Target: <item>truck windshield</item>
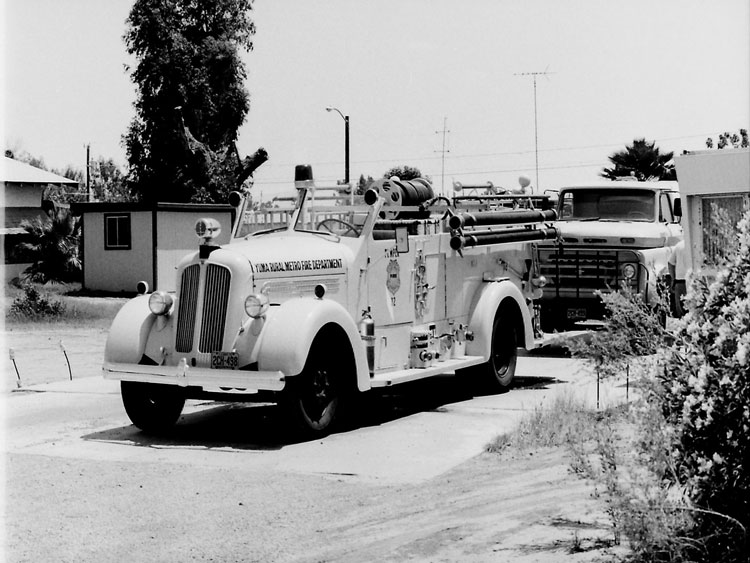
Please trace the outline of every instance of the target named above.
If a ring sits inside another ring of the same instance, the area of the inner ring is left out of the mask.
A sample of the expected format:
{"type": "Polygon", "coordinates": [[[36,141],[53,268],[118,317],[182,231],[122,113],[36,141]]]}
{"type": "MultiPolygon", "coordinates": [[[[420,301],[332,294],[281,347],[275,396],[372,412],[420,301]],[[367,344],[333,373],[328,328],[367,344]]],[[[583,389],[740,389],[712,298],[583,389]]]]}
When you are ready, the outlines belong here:
{"type": "Polygon", "coordinates": [[[360,204],[361,196],[352,199],[348,194],[341,197],[320,192],[316,194],[310,189],[299,189],[296,196],[280,196],[263,205],[245,209],[236,237],[240,237],[260,235],[289,229],[296,215],[296,220],[293,224],[294,231],[305,232],[312,232],[343,237],[359,237],[368,212],[368,206],[351,204],[353,199],[360,204]]]}
{"type": "Polygon", "coordinates": [[[656,221],[656,201],[655,192],[650,190],[608,188],[597,189],[581,189],[563,190],[560,196],[559,213],[559,219],[564,221],[587,220],[633,221],[652,222],[656,221]]]}
{"type": "Polygon", "coordinates": [[[351,205],[350,196],[316,194],[311,190],[299,189],[295,207],[298,211],[294,227],[295,231],[331,234],[341,237],[359,237],[368,214],[368,208],[363,206],[351,205]]]}

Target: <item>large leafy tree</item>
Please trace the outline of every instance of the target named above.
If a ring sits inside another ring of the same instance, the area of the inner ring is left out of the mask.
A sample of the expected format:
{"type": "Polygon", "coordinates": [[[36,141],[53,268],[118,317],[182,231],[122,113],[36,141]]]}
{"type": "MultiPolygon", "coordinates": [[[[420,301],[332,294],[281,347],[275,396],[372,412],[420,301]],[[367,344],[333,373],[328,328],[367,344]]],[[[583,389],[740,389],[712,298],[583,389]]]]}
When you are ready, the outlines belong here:
{"type": "MultiPolygon", "coordinates": [[[[136,0],[129,15],[125,40],[128,52],[138,60],[135,68],[129,69],[138,90],[135,106],[136,114],[125,136],[130,186],[144,201],[225,201],[226,194],[249,176],[247,163],[241,160],[233,143],[249,109],[249,95],[243,84],[246,74],[240,53],[251,50],[255,27],[250,18],[253,0],[136,0]]],[[[256,156],[255,168],[266,159],[264,152],[256,156]]]]}
{"type": "Polygon", "coordinates": [[[418,168],[407,165],[402,166],[397,166],[393,167],[385,172],[383,176],[385,178],[390,178],[394,176],[398,177],[401,180],[408,181],[422,176],[421,172],[418,168]]]}
{"type": "Polygon", "coordinates": [[[673,161],[673,152],[662,153],[653,140],[649,142],[642,138],[635,139],[631,145],[626,145],[625,149],[612,154],[608,157],[613,167],[605,167],[600,174],[602,177],[614,180],[626,178],[631,178],[639,181],[660,180],[676,180],[676,174],[673,161]]]}

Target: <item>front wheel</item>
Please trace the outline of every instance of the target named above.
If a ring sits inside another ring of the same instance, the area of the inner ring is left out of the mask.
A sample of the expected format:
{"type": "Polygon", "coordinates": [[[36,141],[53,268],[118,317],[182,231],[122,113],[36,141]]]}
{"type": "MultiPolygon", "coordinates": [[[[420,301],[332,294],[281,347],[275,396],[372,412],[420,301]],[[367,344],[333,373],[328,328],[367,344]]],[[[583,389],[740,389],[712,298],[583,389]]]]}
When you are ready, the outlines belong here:
{"type": "Polygon", "coordinates": [[[309,355],[302,373],[290,379],[281,404],[297,430],[305,437],[322,437],[331,432],[340,423],[342,407],[346,394],[344,390],[344,371],[348,363],[340,357],[336,358],[336,351],[341,350],[334,341],[321,334],[313,342],[309,355]]]}
{"type": "Polygon", "coordinates": [[[172,427],[180,417],[185,403],[185,397],[182,390],[173,386],[137,382],[121,381],[121,394],[124,407],[128,416],[134,425],[146,432],[156,433],[172,427]]]}

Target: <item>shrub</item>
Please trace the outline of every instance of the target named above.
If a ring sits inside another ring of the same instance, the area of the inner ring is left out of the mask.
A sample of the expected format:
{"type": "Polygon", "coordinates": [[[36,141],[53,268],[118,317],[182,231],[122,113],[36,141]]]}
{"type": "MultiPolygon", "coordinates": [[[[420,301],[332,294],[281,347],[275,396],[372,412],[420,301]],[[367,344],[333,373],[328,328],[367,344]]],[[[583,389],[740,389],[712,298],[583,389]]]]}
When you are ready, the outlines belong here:
{"type": "Polygon", "coordinates": [[[687,294],[688,313],[678,326],[675,345],[666,350],[660,370],[663,388],[662,402],[665,420],[676,429],[676,439],[671,455],[675,470],[674,481],[683,484],[696,510],[694,533],[703,539],[706,547],[714,558],[720,553],[726,561],[744,561],[742,553],[748,546],[747,531],[750,526],[750,211],[738,224],[739,246],[726,268],[721,269],[712,284],[698,278],[691,286],[687,294]]]}
{"type": "Polygon", "coordinates": [[[58,300],[52,298],[47,294],[42,294],[37,288],[32,285],[27,285],[23,287],[24,294],[15,298],[10,308],[10,316],[18,320],[34,320],[42,318],[60,318],[65,314],[66,310],[65,304],[58,300]]]}
{"type": "Polygon", "coordinates": [[[687,315],[676,322],[672,333],[661,328],[659,322],[644,316],[646,310],[637,297],[626,292],[603,297],[609,312],[610,325],[587,343],[576,345],[573,353],[590,359],[603,374],[616,373],[631,364],[634,355],[655,353],[649,361],[640,363],[640,399],[631,410],[638,433],[629,459],[618,456],[609,439],[600,440],[597,447],[598,465],[589,467],[589,474],[604,484],[614,524],[630,539],[633,561],[657,561],[734,562],[747,561],[748,533],[750,526],[750,213],[746,213],[738,227],[738,246],[712,283],[699,276],[693,278],[686,297],[687,315]]]}
{"type": "Polygon", "coordinates": [[[81,278],[82,271],[79,248],[81,222],[66,209],[57,209],[48,219],[35,218],[31,221],[25,220],[20,224],[26,231],[26,241],[19,244],[19,250],[25,253],[33,262],[20,277],[25,282],[46,283],[55,281],[67,283],[77,281],[81,278]]]}

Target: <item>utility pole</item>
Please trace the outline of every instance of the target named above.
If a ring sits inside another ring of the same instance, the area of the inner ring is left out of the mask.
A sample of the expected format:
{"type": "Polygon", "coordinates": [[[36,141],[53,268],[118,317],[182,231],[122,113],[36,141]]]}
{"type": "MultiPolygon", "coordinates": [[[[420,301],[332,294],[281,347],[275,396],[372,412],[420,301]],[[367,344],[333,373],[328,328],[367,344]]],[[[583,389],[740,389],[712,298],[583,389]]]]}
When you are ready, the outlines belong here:
{"type": "Polygon", "coordinates": [[[534,104],[534,123],[535,145],[535,159],[536,181],[536,189],[538,193],[541,193],[541,188],[539,184],[539,172],[538,149],[538,132],[537,109],[537,76],[552,74],[546,71],[542,72],[535,72],[515,73],[514,76],[532,76],[533,82],[534,104]]]}
{"type": "Polygon", "coordinates": [[[92,201],[92,196],[90,186],[90,142],[86,146],[86,181],[87,199],[88,203],[92,201]]]}
{"type": "Polygon", "coordinates": [[[446,152],[450,152],[450,150],[446,148],[446,134],[451,132],[447,128],[447,117],[444,117],[444,122],[442,131],[435,131],[436,135],[442,133],[442,151],[434,151],[437,152],[441,152],[442,154],[441,184],[441,195],[445,196],[444,191],[444,186],[445,164],[445,156],[446,152]]]}

